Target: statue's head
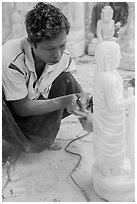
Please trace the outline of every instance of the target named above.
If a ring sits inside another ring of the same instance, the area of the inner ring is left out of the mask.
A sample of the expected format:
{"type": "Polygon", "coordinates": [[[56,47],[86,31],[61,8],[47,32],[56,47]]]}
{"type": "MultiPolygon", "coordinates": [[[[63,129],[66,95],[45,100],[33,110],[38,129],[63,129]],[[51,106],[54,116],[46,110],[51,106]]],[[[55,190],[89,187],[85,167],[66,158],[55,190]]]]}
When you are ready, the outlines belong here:
{"type": "Polygon", "coordinates": [[[12,21],[14,24],[19,23],[22,21],[22,17],[20,13],[17,11],[15,11],[12,15],[11,17],[12,21]]]}
{"type": "Polygon", "coordinates": [[[120,63],[121,55],[120,51],[120,47],[119,44],[113,41],[104,41],[100,43],[96,46],[95,53],[95,58],[97,65],[97,67],[101,70],[106,71],[115,69],[119,67],[120,63]]]}
{"type": "Polygon", "coordinates": [[[102,9],[101,14],[101,19],[104,21],[108,21],[112,20],[113,16],[113,8],[112,10],[111,6],[107,5],[102,9]]]}

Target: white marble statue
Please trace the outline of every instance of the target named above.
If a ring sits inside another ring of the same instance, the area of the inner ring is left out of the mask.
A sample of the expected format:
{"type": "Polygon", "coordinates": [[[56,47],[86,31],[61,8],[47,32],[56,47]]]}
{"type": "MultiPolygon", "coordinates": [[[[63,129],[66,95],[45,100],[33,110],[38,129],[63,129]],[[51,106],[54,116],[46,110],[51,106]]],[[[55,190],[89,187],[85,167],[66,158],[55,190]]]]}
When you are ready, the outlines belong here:
{"type": "MultiPolygon", "coordinates": [[[[126,129],[125,112],[125,108],[134,105],[135,96],[131,96],[126,98],[123,97],[123,84],[122,79],[116,69],[119,67],[121,55],[120,50],[118,43],[111,41],[103,41],[98,44],[95,50],[95,59],[97,64],[97,68],[95,71],[93,79],[93,120],[94,144],[94,149],[95,163],[93,166],[93,183],[95,190],[100,197],[112,202],[119,201],[134,201],[134,179],[131,175],[131,161],[127,159],[126,148],[126,129]]],[[[130,140],[131,136],[130,134],[129,138],[130,140]]]]}
{"type": "Polygon", "coordinates": [[[23,36],[24,34],[25,36],[25,30],[23,24],[23,22],[21,14],[17,11],[16,10],[12,13],[11,17],[11,21],[12,25],[10,34],[7,39],[7,40],[19,38],[23,36]]]}
{"type": "Polygon", "coordinates": [[[3,2],[2,7],[2,12],[3,10],[2,17],[3,24],[2,27],[2,42],[4,43],[7,41],[11,39],[19,38],[25,36],[26,34],[24,22],[24,16],[27,12],[28,11],[37,3],[33,2],[3,2]]]}
{"type": "Polygon", "coordinates": [[[12,25],[11,18],[11,14],[13,11],[13,7],[11,2],[3,2],[2,5],[2,43],[5,43],[7,39],[11,32],[12,25]]]}
{"type": "Polygon", "coordinates": [[[70,31],[67,40],[67,50],[72,54],[70,55],[74,58],[77,58],[83,55],[85,51],[85,34],[84,17],[84,3],[82,2],[60,2],[56,3],[52,3],[56,6],[61,9],[61,10],[67,18],[70,24],[70,31]]]}
{"type": "Polygon", "coordinates": [[[104,40],[110,40],[117,41],[117,39],[118,38],[114,37],[115,31],[119,26],[120,28],[120,22],[119,22],[115,24],[114,20],[113,19],[113,11],[111,7],[111,6],[106,5],[101,11],[101,20],[100,18],[97,22],[97,28],[96,33],[97,37],[92,39],[90,44],[89,45],[88,50],[88,54],[90,55],[94,55],[94,52],[96,45],[104,40]]]}

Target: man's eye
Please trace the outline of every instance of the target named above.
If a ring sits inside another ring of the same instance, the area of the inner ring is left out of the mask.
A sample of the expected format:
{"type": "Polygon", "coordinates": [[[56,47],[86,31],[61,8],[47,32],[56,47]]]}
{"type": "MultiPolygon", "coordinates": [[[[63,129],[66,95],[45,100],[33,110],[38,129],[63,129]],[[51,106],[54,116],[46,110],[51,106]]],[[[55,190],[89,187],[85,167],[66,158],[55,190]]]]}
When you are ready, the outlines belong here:
{"type": "Polygon", "coordinates": [[[64,45],[59,46],[62,48],[66,46],[64,45]]]}
{"type": "Polygon", "coordinates": [[[47,50],[51,51],[55,49],[53,48],[48,48],[47,50]]]}

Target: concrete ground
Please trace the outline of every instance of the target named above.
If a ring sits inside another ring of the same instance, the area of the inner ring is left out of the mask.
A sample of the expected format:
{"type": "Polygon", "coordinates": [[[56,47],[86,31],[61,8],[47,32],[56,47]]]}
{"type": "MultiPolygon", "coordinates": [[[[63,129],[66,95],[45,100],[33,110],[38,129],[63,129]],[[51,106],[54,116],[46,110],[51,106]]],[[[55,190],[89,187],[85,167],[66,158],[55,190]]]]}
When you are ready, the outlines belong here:
{"type": "MultiPolygon", "coordinates": [[[[92,165],[94,161],[93,152],[92,142],[93,138],[93,133],[87,134],[87,132],[83,130],[78,120],[75,116],[70,116],[62,121],[61,127],[57,137],[57,140],[61,142],[63,149],[56,151],[52,151],[46,150],[40,153],[20,153],[12,165],[7,164],[3,166],[2,176],[3,198],[3,202],[88,202],[106,202],[98,197],[95,192],[92,183],[92,165]],[[76,140],[71,143],[69,143],[73,140],[76,140]],[[65,150],[66,146],[68,148],[65,150]]],[[[96,67],[94,61],[94,57],[85,56],[74,61],[76,61],[78,72],[78,76],[79,80],[82,85],[83,89],[92,93],[92,79],[94,71],[96,67]]],[[[120,71],[121,75],[128,78],[134,76],[134,72],[128,71],[120,71]]]]}

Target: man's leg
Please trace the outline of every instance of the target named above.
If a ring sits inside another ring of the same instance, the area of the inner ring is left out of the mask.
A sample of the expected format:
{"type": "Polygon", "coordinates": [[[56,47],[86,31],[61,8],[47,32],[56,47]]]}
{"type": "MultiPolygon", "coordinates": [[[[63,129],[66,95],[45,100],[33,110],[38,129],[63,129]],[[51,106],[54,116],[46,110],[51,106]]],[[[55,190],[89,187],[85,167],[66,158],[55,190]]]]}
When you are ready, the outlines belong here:
{"type": "MultiPolygon", "coordinates": [[[[63,115],[63,110],[59,110],[51,113],[38,116],[24,117],[17,117],[16,121],[21,130],[25,136],[27,140],[35,146],[35,151],[38,152],[42,151],[52,145],[56,137],[59,130],[62,117],[67,117],[65,116],[69,115],[66,111],[63,115]]],[[[52,85],[49,95],[49,99],[70,94],[82,92],[82,90],[80,86],[71,74],[67,72],[63,72],[56,78],[52,85]]],[[[39,100],[43,99],[44,98],[40,97],[39,100]]]]}
{"type": "Polygon", "coordinates": [[[11,162],[9,163],[14,163],[14,162],[18,156],[21,151],[28,152],[34,152],[35,150],[34,146],[33,145],[24,135],[18,126],[13,117],[8,107],[4,98],[3,96],[2,101],[2,161],[5,163],[7,160],[11,162]]]}
{"type": "MultiPolygon", "coordinates": [[[[53,82],[50,93],[49,92],[49,97],[48,97],[49,99],[61,96],[69,95],[70,94],[83,92],[83,91],[80,85],[71,74],[67,72],[64,72],[60,74],[57,79],[53,82]]],[[[64,118],[70,115],[70,112],[69,114],[65,108],[63,112],[62,118],[64,118]]]]}

